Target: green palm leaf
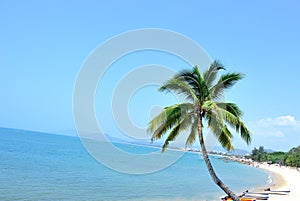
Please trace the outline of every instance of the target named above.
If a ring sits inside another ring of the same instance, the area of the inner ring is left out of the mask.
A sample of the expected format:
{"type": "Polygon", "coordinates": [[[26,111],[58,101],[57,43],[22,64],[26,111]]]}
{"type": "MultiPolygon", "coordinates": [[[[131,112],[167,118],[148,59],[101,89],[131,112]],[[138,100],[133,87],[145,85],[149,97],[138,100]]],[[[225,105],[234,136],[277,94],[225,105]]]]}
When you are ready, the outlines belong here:
{"type": "Polygon", "coordinates": [[[217,74],[219,70],[225,70],[225,68],[220,62],[216,61],[214,61],[210,66],[208,70],[204,72],[204,76],[203,76],[207,86],[209,89],[212,86],[214,81],[215,81],[217,74]]]}
{"type": "Polygon", "coordinates": [[[183,117],[188,113],[190,112],[193,107],[192,104],[188,103],[183,103],[181,104],[177,104],[164,108],[163,111],[154,118],[148,123],[148,132],[153,133],[151,140],[153,141],[154,140],[159,139],[170,129],[179,122],[180,122],[183,117]]]}
{"type": "Polygon", "coordinates": [[[195,141],[196,140],[197,132],[197,125],[198,127],[197,122],[198,124],[197,119],[195,119],[191,126],[191,130],[189,135],[187,139],[185,144],[187,148],[188,147],[191,146],[195,141]]]}
{"type": "Polygon", "coordinates": [[[179,122],[174,127],[169,134],[162,147],[162,152],[164,152],[167,147],[168,146],[170,141],[174,141],[175,139],[180,133],[181,132],[189,128],[190,126],[191,119],[192,115],[192,113],[189,114],[179,122]]]}
{"type": "Polygon", "coordinates": [[[229,73],[222,75],[216,85],[215,85],[210,88],[210,92],[212,99],[217,99],[222,96],[225,90],[231,88],[237,81],[241,80],[244,76],[243,74],[237,73],[229,73]]]}
{"type": "Polygon", "coordinates": [[[159,88],[159,91],[171,91],[176,92],[179,94],[184,95],[186,99],[191,99],[189,100],[196,101],[197,99],[197,97],[193,89],[185,82],[181,79],[175,78],[169,80],[165,83],[159,88]]]}

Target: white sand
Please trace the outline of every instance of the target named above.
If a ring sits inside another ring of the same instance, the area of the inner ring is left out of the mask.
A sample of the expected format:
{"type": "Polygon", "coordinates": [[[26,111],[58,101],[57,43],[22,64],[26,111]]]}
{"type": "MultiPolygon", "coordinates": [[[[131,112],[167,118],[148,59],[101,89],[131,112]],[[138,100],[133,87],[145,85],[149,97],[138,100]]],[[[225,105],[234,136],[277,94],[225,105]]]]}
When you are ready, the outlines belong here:
{"type": "Polygon", "coordinates": [[[281,167],[273,165],[261,164],[258,167],[273,173],[272,182],[273,184],[270,185],[271,190],[289,190],[291,191],[289,195],[270,195],[269,200],[270,201],[300,201],[300,172],[295,169],[294,169],[287,167],[281,167]]]}

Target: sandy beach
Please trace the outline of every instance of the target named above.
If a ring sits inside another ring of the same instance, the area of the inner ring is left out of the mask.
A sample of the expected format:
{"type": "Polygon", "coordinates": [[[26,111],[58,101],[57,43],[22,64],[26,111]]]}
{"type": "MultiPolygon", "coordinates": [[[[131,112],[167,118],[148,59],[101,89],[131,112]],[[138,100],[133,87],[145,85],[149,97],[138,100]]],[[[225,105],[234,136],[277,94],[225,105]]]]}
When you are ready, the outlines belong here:
{"type": "Polygon", "coordinates": [[[296,201],[300,200],[300,192],[299,188],[300,176],[300,172],[293,168],[286,167],[284,166],[280,167],[275,165],[261,164],[259,164],[259,168],[263,169],[269,172],[271,176],[272,182],[269,187],[272,190],[290,190],[291,192],[287,195],[270,195],[269,200],[272,201],[296,201]]]}

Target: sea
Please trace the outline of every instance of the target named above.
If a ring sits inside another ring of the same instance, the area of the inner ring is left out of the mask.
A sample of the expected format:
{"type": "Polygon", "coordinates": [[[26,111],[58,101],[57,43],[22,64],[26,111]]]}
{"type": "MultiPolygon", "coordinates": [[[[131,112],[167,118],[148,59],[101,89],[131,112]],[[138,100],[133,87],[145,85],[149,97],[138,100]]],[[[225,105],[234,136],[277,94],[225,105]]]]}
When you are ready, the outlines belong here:
{"type": "MultiPolygon", "coordinates": [[[[187,152],[178,160],[171,165],[161,170],[145,174],[130,174],[114,170],[102,164],[89,154],[78,137],[67,136],[4,128],[0,128],[0,201],[21,200],[52,200],[62,200],[81,201],[85,200],[100,201],[112,201],[116,200],[125,201],[159,201],[180,200],[191,201],[209,201],[220,200],[220,197],[225,195],[212,181],[205,166],[203,159],[199,153],[187,152]]],[[[242,192],[247,189],[266,186],[269,181],[269,175],[264,171],[257,168],[243,165],[233,161],[227,161],[217,155],[209,157],[218,176],[235,192],[242,192]]],[[[157,151],[157,148],[146,147],[123,143],[114,143],[120,148],[137,154],[152,151],[157,151]]],[[[139,168],[139,163],[135,162],[134,167],[139,168]]],[[[149,161],[150,165],[158,161],[149,161]]],[[[108,152],[106,157],[112,157],[108,152]]]]}

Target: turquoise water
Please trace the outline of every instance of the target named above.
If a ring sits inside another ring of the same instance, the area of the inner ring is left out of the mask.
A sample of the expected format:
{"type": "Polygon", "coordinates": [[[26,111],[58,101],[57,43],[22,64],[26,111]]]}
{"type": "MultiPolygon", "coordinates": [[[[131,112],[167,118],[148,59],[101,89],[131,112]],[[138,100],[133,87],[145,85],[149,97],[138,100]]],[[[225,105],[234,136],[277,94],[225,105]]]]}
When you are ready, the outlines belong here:
{"type": "MultiPolygon", "coordinates": [[[[179,160],[171,166],[161,171],[149,174],[139,175],[134,175],[116,172],[102,165],[89,155],[82,145],[79,139],[75,137],[64,136],[9,129],[0,129],[0,200],[125,200],[219,200],[220,196],[225,195],[212,182],[208,174],[203,160],[198,154],[192,153],[187,153],[179,160]]],[[[225,162],[217,157],[210,157],[217,173],[224,182],[238,193],[256,186],[265,186],[269,176],[262,170],[242,165],[235,162],[225,162]]],[[[117,144],[119,148],[136,153],[145,153],[154,148],[121,144],[117,144]]],[[[149,164],[153,162],[149,160],[149,164]]]]}

